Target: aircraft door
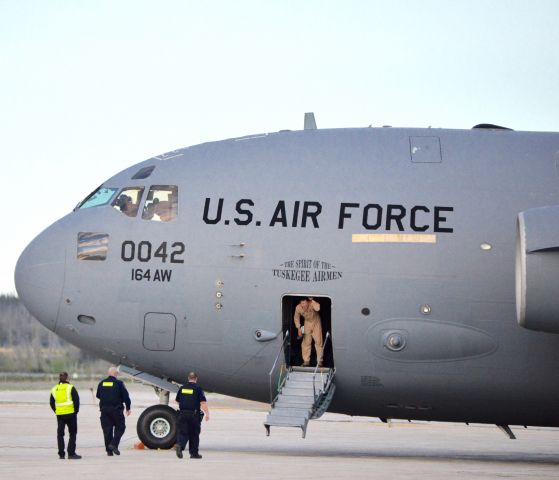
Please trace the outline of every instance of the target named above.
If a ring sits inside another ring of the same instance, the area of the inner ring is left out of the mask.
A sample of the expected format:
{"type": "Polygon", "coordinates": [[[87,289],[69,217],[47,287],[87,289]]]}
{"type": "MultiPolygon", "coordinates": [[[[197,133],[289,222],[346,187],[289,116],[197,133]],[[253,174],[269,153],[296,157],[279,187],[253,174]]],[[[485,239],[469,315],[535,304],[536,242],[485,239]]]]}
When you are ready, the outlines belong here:
{"type": "MultiPolygon", "coordinates": [[[[303,338],[298,338],[298,333],[294,323],[295,308],[302,299],[308,297],[308,295],[295,295],[291,294],[283,296],[282,301],[282,332],[289,332],[289,340],[285,350],[285,361],[288,366],[299,366],[303,364],[302,349],[303,338]]],[[[314,300],[320,304],[320,309],[319,313],[321,322],[322,336],[324,348],[323,363],[323,367],[333,368],[334,364],[332,342],[332,303],[330,297],[320,296],[313,296],[314,300]],[[329,338],[326,339],[327,332],[330,332],[329,338]]],[[[315,345],[313,340],[311,351],[310,365],[315,367],[317,362],[315,345]]],[[[304,320],[300,323],[304,324],[304,320]]]]}

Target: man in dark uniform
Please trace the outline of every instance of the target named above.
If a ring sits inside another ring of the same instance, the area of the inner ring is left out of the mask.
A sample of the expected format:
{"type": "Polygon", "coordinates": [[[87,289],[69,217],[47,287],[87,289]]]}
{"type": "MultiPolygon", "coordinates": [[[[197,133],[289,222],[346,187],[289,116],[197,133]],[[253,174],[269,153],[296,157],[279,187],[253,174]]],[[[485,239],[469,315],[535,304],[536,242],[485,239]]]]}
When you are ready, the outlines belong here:
{"type": "Polygon", "coordinates": [[[183,452],[188,442],[189,448],[190,458],[197,459],[203,458],[198,452],[202,415],[207,422],[210,416],[205,395],[202,389],[197,385],[198,377],[195,372],[188,373],[188,383],[181,386],[178,391],[176,397],[176,401],[179,405],[178,419],[177,424],[177,438],[175,447],[177,458],[183,458],[183,452]]]}
{"type": "Polygon", "coordinates": [[[98,385],[96,397],[99,398],[99,405],[101,413],[100,420],[104,436],[106,451],[108,456],[121,455],[118,447],[122,436],[125,430],[125,418],[123,412],[125,403],[127,416],[131,415],[131,401],[127,390],[123,382],[116,378],[119,373],[117,367],[111,367],[108,371],[108,377],[102,380],[98,385]]]}
{"type": "Polygon", "coordinates": [[[81,459],[82,457],[76,454],[77,416],[80,405],[80,401],[78,393],[75,387],[68,382],[68,372],[63,372],[59,374],[59,383],[51,389],[50,402],[50,407],[56,415],[58,426],[57,430],[58,454],[60,459],[65,459],[65,444],[64,440],[65,428],[67,425],[69,434],[68,450],[68,459],[81,459]]]}

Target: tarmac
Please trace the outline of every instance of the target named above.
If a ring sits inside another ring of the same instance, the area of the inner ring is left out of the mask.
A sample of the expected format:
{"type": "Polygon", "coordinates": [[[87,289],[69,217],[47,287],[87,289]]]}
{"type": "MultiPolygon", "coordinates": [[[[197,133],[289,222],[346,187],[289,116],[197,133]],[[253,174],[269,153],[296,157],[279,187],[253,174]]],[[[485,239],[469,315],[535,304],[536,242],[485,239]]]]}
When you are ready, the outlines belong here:
{"type": "Polygon", "coordinates": [[[134,385],[130,388],[133,406],[120,447],[121,456],[107,457],[104,448],[97,407],[89,387],[81,384],[78,388],[82,403],[78,419],[77,453],[84,457],[80,460],[58,460],[56,443],[56,420],[48,405],[49,389],[35,390],[0,390],[0,479],[72,478],[81,480],[102,478],[121,479],[202,479],[224,478],[231,479],[337,479],[341,478],[360,479],[496,479],[506,478],[537,479],[559,479],[559,429],[543,428],[512,428],[518,439],[512,441],[494,426],[395,421],[387,425],[375,419],[326,413],[321,419],[310,421],[305,439],[301,438],[301,429],[272,427],[270,438],[266,436],[263,424],[269,405],[235,399],[215,394],[207,394],[212,419],[203,423],[200,450],[203,460],[178,459],[173,451],[137,449],[136,421],[143,409],[157,402],[157,397],[149,387],[134,385]]]}

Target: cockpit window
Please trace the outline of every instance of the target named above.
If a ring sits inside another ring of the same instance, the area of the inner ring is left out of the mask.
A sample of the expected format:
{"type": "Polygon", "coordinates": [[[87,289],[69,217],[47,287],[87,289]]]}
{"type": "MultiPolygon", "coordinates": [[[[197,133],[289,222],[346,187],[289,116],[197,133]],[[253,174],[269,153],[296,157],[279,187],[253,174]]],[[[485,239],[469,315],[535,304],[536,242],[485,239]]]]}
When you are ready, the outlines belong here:
{"type": "Polygon", "coordinates": [[[108,188],[101,186],[93,192],[76,207],[76,209],[82,209],[96,207],[108,204],[111,201],[118,190],[117,188],[108,188]]]}
{"type": "Polygon", "coordinates": [[[122,189],[116,199],[113,201],[112,206],[126,215],[130,217],[135,217],[138,211],[139,205],[144,189],[144,187],[127,187],[122,189]]]}
{"type": "Polygon", "coordinates": [[[105,233],[87,232],[79,232],[77,242],[77,256],[78,260],[84,260],[103,261],[106,259],[108,251],[109,235],[105,233]]]}
{"type": "Polygon", "coordinates": [[[133,180],[136,179],[144,179],[149,177],[152,173],[155,168],[155,166],[147,166],[149,167],[144,167],[139,170],[132,178],[133,180]]]}
{"type": "Polygon", "coordinates": [[[144,207],[142,215],[142,219],[147,220],[168,222],[175,219],[178,212],[178,190],[177,186],[167,185],[153,185],[150,188],[144,207]]]}

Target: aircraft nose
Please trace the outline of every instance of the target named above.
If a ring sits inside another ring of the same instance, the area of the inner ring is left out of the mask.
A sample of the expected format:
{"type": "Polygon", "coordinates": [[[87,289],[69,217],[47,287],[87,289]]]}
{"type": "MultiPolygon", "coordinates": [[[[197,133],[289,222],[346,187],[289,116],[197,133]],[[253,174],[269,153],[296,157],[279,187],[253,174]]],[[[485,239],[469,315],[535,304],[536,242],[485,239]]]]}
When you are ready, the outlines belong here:
{"type": "Polygon", "coordinates": [[[32,315],[44,325],[51,330],[55,329],[64,282],[65,264],[65,251],[59,230],[55,224],[38,235],[25,249],[20,256],[16,265],[15,274],[15,283],[18,296],[32,315]]]}

